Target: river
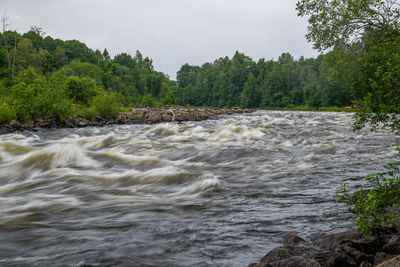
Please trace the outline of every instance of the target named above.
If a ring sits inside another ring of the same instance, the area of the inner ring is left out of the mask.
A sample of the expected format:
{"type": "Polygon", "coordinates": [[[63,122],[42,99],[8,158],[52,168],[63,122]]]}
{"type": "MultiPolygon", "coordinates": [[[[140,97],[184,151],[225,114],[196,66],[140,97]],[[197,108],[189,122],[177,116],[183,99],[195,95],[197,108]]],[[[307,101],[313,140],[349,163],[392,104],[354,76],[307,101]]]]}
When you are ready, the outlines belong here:
{"type": "Polygon", "coordinates": [[[41,132],[0,135],[0,266],[245,266],[260,259],[269,250],[278,245],[283,235],[289,231],[308,239],[320,232],[351,225],[353,219],[342,204],[336,202],[335,193],[340,182],[345,181],[353,185],[359,183],[366,174],[382,170],[383,164],[396,158],[398,153],[393,150],[400,141],[388,131],[370,132],[366,130],[356,133],[351,132],[352,114],[343,113],[259,111],[252,114],[227,116],[208,121],[149,125],[126,125],[72,129],[57,129],[41,132]]]}

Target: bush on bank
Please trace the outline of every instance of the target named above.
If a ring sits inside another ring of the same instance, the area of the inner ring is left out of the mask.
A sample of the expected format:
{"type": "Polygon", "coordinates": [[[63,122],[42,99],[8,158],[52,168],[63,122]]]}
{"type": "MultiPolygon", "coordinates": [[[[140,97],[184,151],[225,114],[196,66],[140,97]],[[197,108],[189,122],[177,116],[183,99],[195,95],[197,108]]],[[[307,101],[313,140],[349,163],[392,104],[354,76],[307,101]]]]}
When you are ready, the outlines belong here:
{"type": "MultiPolygon", "coordinates": [[[[341,183],[337,193],[338,201],[344,202],[350,212],[352,212],[356,217],[356,221],[357,229],[361,230],[365,236],[370,236],[371,234],[375,234],[375,230],[383,225],[391,225],[399,229],[400,225],[400,171],[396,164],[399,163],[390,163],[385,166],[387,171],[384,173],[379,173],[372,175],[367,175],[366,180],[366,184],[353,192],[352,193],[345,183],[341,183]]],[[[400,153],[400,146],[396,148],[400,153]]]]}

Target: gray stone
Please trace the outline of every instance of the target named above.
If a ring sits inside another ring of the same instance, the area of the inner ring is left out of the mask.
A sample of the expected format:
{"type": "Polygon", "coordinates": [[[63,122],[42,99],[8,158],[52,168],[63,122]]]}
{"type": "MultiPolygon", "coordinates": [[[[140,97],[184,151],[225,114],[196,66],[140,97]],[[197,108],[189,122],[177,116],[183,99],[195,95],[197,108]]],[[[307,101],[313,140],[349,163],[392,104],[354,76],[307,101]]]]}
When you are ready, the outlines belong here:
{"type": "Polygon", "coordinates": [[[399,267],[400,265],[400,256],[396,256],[398,257],[395,257],[390,260],[386,261],[381,264],[378,265],[378,267],[399,267]]]}
{"type": "Polygon", "coordinates": [[[400,234],[399,234],[392,236],[390,240],[388,242],[383,248],[383,251],[391,254],[396,255],[400,254],[400,234]]]}
{"type": "Polygon", "coordinates": [[[285,235],[282,241],[282,242],[284,245],[284,247],[289,248],[293,247],[305,241],[305,240],[293,233],[289,233],[285,235]]]}
{"type": "Polygon", "coordinates": [[[386,252],[377,252],[374,259],[374,264],[377,265],[389,260],[393,258],[393,255],[385,253],[386,252]]]}
{"type": "Polygon", "coordinates": [[[324,250],[331,250],[336,248],[340,248],[343,241],[350,240],[355,240],[362,239],[362,234],[354,229],[339,229],[332,231],[325,234],[320,237],[315,243],[316,246],[324,250]]]}
{"type": "Polygon", "coordinates": [[[295,256],[284,260],[283,260],[271,263],[266,263],[268,264],[261,265],[261,267],[321,267],[321,265],[316,261],[312,259],[306,259],[301,257],[295,256]]]}

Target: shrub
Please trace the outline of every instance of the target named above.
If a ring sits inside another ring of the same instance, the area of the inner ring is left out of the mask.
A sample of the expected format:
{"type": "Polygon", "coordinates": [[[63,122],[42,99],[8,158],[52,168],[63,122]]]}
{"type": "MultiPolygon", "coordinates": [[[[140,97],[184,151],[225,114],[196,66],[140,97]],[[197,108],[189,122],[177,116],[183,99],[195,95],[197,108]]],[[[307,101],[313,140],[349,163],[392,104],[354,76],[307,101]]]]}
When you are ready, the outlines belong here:
{"type": "Polygon", "coordinates": [[[72,102],[70,99],[66,98],[58,98],[56,102],[52,103],[52,105],[50,113],[55,119],[59,121],[63,121],[67,119],[72,113],[72,102]]]}
{"type": "Polygon", "coordinates": [[[57,83],[52,79],[48,80],[45,76],[40,76],[30,67],[19,75],[17,78],[17,84],[11,88],[11,102],[14,110],[19,121],[25,121],[31,118],[54,118],[60,121],[64,120],[72,113],[71,106],[72,102],[66,95],[65,88],[62,82],[57,83]]]}
{"type": "Polygon", "coordinates": [[[66,87],[67,91],[69,97],[73,99],[75,103],[80,103],[85,104],[89,103],[92,98],[102,92],[101,88],[96,85],[96,81],[88,77],[82,77],[72,76],[67,79],[66,83],[66,87]]]}
{"type": "MultiPolygon", "coordinates": [[[[121,111],[121,101],[119,100],[120,96],[118,94],[114,93],[103,93],[94,97],[91,103],[90,108],[93,108],[99,116],[104,117],[102,118],[108,119],[113,115],[121,111]]],[[[92,112],[90,110],[90,109],[88,111],[92,112]]]]}
{"type": "Polygon", "coordinates": [[[155,98],[150,94],[146,94],[142,99],[142,103],[141,101],[142,106],[149,107],[154,107],[156,106],[156,102],[157,102],[155,98]]]}
{"type": "Polygon", "coordinates": [[[163,98],[161,102],[163,103],[161,104],[167,106],[170,105],[174,105],[176,104],[176,100],[175,97],[172,92],[168,92],[164,98],[163,98]]]}
{"type": "Polygon", "coordinates": [[[97,116],[97,112],[94,106],[89,106],[91,107],[85,107],[80,110],[78,114],[78,116],[85,118],[90,121],[94,121],[95,117],[97,116]]]}
{"type": "Polygon", "coordinates": [[[17,118],[16,112],[15,111],[8,103],[3,100],[0,100],[0,124],[6,124],[17,118]]]}
{"type": "Polygon", "coordinates": [[[352,212],[356,217],[356,221],[357,229],[361,230],[365,236],[371,235],[377,227],[379,227],[383,224],[388,224],[393,223],[398,226],[400,221],[399,215],[400,205],[400,184],[399,169],[394,163],[390,163],[386,166],[387,172],[385,173],[378,173],[374,175],[369,175],[365,178],[367,182],[365,186],[360,188],[352,194],[345,183],[341,183],[337,193],[338,201],[344,202],[350,212],[352,212]]]}

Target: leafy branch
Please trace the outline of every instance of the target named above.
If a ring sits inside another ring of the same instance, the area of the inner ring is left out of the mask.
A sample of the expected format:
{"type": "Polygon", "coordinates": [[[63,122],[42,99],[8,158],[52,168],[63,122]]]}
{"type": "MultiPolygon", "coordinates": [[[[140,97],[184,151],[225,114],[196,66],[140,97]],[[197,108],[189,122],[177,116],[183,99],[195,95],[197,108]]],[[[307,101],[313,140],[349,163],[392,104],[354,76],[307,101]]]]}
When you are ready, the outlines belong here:
{"type": "Polygon", "coordinates": [[[361,230],[364,235],[368,236],[375,232],[377,228],[383,225],[392,225],[399,229],[400,223],[399,211],[400,209],[400,171],[396,164],[397,163],[390,163],[385,166],[387,173],[378,173],[374,175],[368,175],[366,178],[367,184],[354,192],[350,191],[346,183],[341,183],[337,193],[337,201],[345,203],[349,211],[353,213],[356,217],[356,221],[357,229],[361,230]]]}

